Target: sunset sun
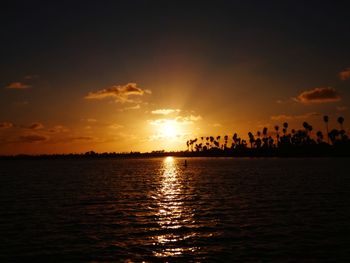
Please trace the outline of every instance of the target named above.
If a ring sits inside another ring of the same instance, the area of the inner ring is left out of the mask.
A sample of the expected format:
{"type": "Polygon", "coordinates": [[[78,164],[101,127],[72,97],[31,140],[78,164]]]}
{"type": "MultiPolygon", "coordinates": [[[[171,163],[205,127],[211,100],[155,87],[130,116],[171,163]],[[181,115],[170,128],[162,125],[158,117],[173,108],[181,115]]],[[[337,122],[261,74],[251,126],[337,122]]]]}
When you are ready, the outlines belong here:
{"type": "Polygon", "coordinates": [[[163,137],[170,138],[175,138],[177,134],[178,130],[178,128],[175,122],[173,121],[168,121],[164,123],[163,123],[160,128],[160,133],[161,133],[163,137]]]}

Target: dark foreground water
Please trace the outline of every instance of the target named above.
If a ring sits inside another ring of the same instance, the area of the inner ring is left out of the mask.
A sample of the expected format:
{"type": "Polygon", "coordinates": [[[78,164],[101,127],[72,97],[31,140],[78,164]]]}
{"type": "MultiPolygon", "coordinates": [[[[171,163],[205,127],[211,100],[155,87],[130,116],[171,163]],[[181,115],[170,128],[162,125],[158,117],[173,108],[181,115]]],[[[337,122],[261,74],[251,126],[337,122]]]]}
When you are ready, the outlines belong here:
{"type": "Polygon", "coordinates": [[[62,160],[0,161],[0,262],[22,261],[70,262],[74,261],[91,262],[122,261],[143,262],[233,262],[350,262],[350,159],[244,159],[204,158],[188,159],[188,167],[183,166],[184,159],[167,157],[162,159],[98,160],[62,160]]]}

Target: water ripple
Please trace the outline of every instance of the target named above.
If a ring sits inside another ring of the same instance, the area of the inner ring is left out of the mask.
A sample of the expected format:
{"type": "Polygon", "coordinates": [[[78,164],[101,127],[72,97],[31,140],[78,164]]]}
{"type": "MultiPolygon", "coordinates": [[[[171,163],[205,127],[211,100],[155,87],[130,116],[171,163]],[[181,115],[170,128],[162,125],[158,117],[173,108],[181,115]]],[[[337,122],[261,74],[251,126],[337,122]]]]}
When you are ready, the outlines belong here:
{"type": "Polygon", "coordinates": [[[184,159],[169,157],[162,159],[114,160],[88,160],[13,161],[0,163],[0,232],[0,258],[3,262],[28,261],[96,261],[113,262],[117,261],[146,262],[220,262],[235,261],[254,262],[258,261],[279,262],[308,261],[320,262],[339,261],[350,258],[348,247],[350,243],[350,212],[348,206],[350,199],[350,169],[347,165],[349,159],[252,159],[208,158],[188,159],[188,167],[183,166],[184,159]]]}

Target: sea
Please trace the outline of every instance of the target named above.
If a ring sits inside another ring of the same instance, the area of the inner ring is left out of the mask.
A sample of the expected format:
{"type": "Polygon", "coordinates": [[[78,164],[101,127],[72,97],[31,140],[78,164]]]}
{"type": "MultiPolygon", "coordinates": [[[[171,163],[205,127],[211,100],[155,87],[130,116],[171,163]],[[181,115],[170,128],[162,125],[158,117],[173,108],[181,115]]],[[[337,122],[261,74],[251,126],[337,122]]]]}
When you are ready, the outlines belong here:
{"type": "Polygon", "coordinates": [[[0,262],[350,262],[350,158],[180,158],[168,156],[163,158],[123,159],[0,160],[0,262]]]}

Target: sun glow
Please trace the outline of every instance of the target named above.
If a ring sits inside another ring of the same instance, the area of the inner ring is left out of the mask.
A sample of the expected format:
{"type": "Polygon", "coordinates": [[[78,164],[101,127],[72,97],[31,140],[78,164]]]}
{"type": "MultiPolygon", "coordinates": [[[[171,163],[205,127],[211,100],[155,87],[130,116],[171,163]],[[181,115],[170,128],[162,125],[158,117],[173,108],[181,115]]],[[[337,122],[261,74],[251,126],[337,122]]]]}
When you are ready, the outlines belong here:
{"type": "Polygon", "coordinates": [[[164,123],[160,126],[160,131],[163,137],[170,138],[175,138],[178,132],[178,128],[175,122],[169,121],[168,121],[164,123]]]}

